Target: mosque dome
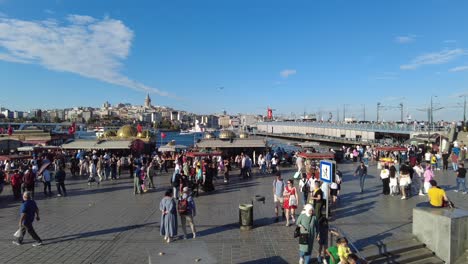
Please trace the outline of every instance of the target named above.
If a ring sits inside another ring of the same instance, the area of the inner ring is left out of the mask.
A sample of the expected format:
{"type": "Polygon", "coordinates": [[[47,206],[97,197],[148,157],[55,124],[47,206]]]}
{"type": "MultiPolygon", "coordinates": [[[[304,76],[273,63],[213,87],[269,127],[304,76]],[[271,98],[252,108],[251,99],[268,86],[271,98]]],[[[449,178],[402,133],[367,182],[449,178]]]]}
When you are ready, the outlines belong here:
{"type": "Polygon", "coordinates": [[[136,137],[138,132],[136,128],[130,125],[124,125],[118,130],[117,135],[117,136],[121,138],[125,138],[136,137]]]}
{"type": "Polygon", "coordinates": [[[244,139],[248,138],[249,136],[250,135],[246,132],[242,132],[239,134],[239,138],[244,139]]]}
{"type": "Polygon", "coordinates": [[[214,139],[215,137],[216,136],[212,133],[209,132],[205,133],[204,138],[207,139],[214,139]]]}
{"type": "Polygon", "coordinates": [[[219,138],[222,139],[232,139],[236,137],[235,133],[232,131],[228,130],[224,130],[220,132],[219,138]]]}
{"type": "Polygon", "coordinates": [[[104,132],[103,135],[104,138],[115,137],[117,134],[115,130],[108,130],[104,132]]]}

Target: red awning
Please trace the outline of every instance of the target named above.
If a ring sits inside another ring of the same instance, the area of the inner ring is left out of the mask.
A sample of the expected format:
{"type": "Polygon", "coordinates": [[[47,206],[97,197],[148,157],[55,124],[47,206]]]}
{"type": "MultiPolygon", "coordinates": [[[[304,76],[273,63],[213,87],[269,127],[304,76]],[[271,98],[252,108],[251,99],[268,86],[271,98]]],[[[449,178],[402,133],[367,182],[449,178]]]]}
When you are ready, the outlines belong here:
{"type": "Polygon", "coordinates": [[[33,157],[29,155],[0,155],[0,161],[18,160],[25,159],[30,159],[33,157]]]}
{"type": "Polygon", "coordinates": [[[221,156],[222,154],[222,152],[187,152],[186,155],[188,157],[196,157],[213,156],[221,156]]]}
{"type": "Polygon", "coordinates": [[[333,159],[335,158],[335,154],[330,152],[327,152],[323,153],[299,153],[295,154],[299,157],[303,157],[302,158],[315,160],[328,159],[333,159]]]}

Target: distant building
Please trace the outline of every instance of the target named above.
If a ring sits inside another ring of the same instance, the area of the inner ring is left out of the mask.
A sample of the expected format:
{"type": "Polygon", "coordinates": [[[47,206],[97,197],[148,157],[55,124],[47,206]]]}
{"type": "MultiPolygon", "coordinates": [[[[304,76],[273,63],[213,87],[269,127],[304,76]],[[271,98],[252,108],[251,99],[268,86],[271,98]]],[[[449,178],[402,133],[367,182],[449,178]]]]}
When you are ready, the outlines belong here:
{"type": "Polygon", "coordinates": [[[230,116],[226,115],[222,116],[221,115],[218,119],[218,125],[223,128],[227,128],[231,126],[230,119],[231,119],[230,116]]]}
{"type": "Polygon", "coordinates": [[[147,94],[147,98],[146,96],[144,107],[147,108],[152,108],[151,103],[151,99],[149,95],[150,94],[147,94]]]}

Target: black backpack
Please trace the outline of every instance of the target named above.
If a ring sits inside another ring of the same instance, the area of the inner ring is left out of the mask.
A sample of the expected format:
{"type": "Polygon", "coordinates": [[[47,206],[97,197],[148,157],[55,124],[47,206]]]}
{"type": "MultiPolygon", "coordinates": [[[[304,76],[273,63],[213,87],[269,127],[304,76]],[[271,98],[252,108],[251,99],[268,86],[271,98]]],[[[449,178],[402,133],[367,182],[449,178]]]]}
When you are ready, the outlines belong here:
{"type": "Polygon", "coordinates": [[[303,186],[302,188],[302,192],[305,193],[309,193],[310,191],[310,187],[307,183],[307,181],[306,181],[303,186]]]}

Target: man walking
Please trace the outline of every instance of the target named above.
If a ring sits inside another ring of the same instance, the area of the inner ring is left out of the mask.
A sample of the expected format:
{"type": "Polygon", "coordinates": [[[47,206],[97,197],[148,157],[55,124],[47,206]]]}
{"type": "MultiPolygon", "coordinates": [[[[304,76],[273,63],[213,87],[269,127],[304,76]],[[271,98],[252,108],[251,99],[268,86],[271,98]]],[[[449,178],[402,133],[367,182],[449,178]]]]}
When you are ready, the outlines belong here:
{"type": "Polygon", "coordinates": [[[148,167],[146,176],[148,180],[148,188],[155,189],[154,183],[153,181],[153,177],[156,176],[156,161],[153,160],[148,167]]]}
{"type": "Polygon", "coordinates": [[[64,181],[65,181],[66,174],[64,169],[61,165],[55,175],[55,178],[57,190],[58,193],[57,196],[60,197],[62,196],[62,190],[63,192],[63,196],[67,196],[67,194],[64,181]]]}
{"type": "Polygon", "coordinates": [[[30,190],[32,197],[34,197],[35,181],[35,174],[32,169],[32,165],[29,165],[23,176],[23,193],[30,190]]]}
{"type": "Polygon", "coordinates": [[[23,194],[23,198],[24,202],[21,206],[20,210],[21,214],[19,225],[19,229],[22,229],[17,241],[13,241],[13,244],[18,245],[22,245],[24,237],[27,231],[36,242],[32,244],[33,247],[42,245],[42,241],[33,228],[33,224],[35,217],[38,222],[40,219],[39,214],[39,210],[34,200],[32,200],[31,193],[28,191],[23,194]]]}
{"type": "Polygon", "coordinates": [[[367,175],[367,168],[363,162],[361,162],[359,166],[357,168],[355,172],[354,176],[359,176],[360,178],[360,185],[361,193],[365,192],[364,191],[364,187],[365,179],[367,175]]]}
{"type": "Polygon", "coordinates": [[[283,217],[284,215],[283,201],[283,196],[285,185],[283,180],[279,171],[277,171],[276,174],[276,178],[273,183],[273,191],[275,207],[276,221],[278,221],[279,209],[280,207],[283,211],[283,217]]]}
{"type": "Polygon", "coordinates": [[[457,192],[460,191],[460,186],[462,187],[461,191],[463,191],[463,194],[467,194],[467,191],[465,183],[466,174],[466,170],[464,167],[464,163],[460,162],[458,169],[456,172],[457,178],[456,180],[457,186],[456,190],[453,191],[457,192]]]}
{"type": "Polygon", "coordinates": [[[182,197],[178,202],[178,211],[180,215],[181,220],[182,230],[184,234],[184,239],[187,239],[186,225],[188,221],[188,223],[190,226],[193,236],[193,238],[196,238],[196,231],[193,218],[196,216],[196,206],[193,197],[190,195],[188,187],[184,187],[182,191],[183,192],[182,197]]]}

